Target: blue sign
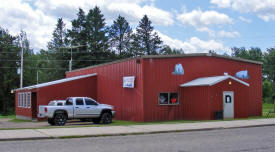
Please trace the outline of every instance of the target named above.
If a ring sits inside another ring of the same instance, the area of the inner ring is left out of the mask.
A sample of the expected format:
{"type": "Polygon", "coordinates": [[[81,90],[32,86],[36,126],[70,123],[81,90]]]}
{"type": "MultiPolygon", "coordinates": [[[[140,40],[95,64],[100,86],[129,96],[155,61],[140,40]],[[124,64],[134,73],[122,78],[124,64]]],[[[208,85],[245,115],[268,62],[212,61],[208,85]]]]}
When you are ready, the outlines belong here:
{"type": "Polygon", "coordinates": [[[182,64],[176,64],[174,70],[173,74],[178,75],[184,75],[184,70],[182,64]]]}
{"type": "Polygon", "coordinates": [[[235,74],[235,77],[242,79],[249,79],[249,75],[247,70],[242,70],[244,71],[240,71],[235,74]]]}

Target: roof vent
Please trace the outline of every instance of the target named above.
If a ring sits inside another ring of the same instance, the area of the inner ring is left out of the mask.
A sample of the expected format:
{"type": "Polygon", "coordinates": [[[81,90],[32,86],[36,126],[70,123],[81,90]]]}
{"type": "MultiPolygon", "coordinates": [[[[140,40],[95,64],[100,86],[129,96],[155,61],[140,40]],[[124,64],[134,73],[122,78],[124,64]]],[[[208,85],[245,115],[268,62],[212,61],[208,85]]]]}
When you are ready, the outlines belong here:
{"type": "Polygon", "coordinates": [[[228,73],[226,72],[223,73],[225,74],[223,75],[228,76],[228,73]]]}

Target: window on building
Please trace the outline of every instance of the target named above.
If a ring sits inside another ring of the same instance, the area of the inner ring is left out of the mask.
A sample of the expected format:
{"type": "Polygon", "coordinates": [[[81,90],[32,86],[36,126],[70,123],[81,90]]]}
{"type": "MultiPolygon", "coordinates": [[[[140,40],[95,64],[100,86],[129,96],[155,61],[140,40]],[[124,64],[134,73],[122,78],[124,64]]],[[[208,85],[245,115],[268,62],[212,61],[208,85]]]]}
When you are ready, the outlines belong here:
{"type": "Polygon", "coordinates": [[[85,98],[85,101],[86,105],[98,105],[94,100],[87,98],[85,98]]]}
{"type": "Polygon", "coordinates": [[[159,104],[162,105],[175,105],[179,104],[178,93],[159,93],[159,104]]]}
{"type": "Polygon", "coordinates": [[[27,108],[27,101],[28,103],[27,93],[25,93],[25,106],[23,107],[27,108]]]}
{"type": "Polygon", "coordinates": [[[22,103],[22,107],[25,107],[25,93],[22,93],[22,100],[23,98],[22,103]]]}
{"type": "Polygon", "coordinates": [[[27,107],[30,108],[31,106],[31,92],[29,92],[27,93],[27,97],[28,101],[27,99],[28,103],[27,101],[27,107]]]}
{"type": "Polygon", "coordinates": [[[23,98],[23,94],[21,93],[19,93],[20,99],[19,103],[19,107],[22,107],[23,98]]]}
{"type": "Polygon", "coordinates": [[[76,105],[84,105],[83,99],[81,98],[77,98],[76,101],[76,105]]]}
{"type": "Polygon", "coordinates": [[[18,93],[18,101],[17,106],[20,107],[20,93],[18,93]]]}

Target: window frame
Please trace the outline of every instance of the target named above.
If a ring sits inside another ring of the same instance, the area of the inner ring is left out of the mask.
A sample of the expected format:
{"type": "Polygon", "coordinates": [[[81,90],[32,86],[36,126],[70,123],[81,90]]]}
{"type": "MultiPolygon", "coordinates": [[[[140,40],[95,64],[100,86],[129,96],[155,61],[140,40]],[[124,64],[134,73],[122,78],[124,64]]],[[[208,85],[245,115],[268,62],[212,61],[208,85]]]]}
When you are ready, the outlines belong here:
{"type": "Polygon", "coordinates": [[[27,108],[31,108],[31,92],[27,92],[27,108]]]}
{"type": "Polygon", "coordinates": [[[68,98],[67,100],[66,98],[66,101],[64,105],[67,106],[73,106],[74,104],[73,99],[72,98],[68,98]],[[66,104],[70,102],[72,104],[66,104]]]}
{"type": "Polygon", "coordinates": [[[83,98],[76,98],[75,101],[75,105],[78,106],[85,106],[85,103],[83,98]],[[78,105],[77,102],[77,100],[82,100],[82,105],[78,105]]]}
{"type": "Polygon", "coordinates": [[[85,105],[88,106],[98,106],[99,104],[94,100],[90,98],[84,98],[85,105]],[[86,100],[90,100],[95,103],[97,104],[94,104],[90,105],[86,103],[86,100]]]}
{"type": "Polygon", "coordinates": [[[161,106],[168,106],[166,105],[171,106],[175,106],[180,105],[180,101],[179,100],[180,96],[178,92],[159,92],[158,95],[158,105],[161,106]],[[164,94],[165,93],[169,94],[168,95],[168,103],[166,104],[161,104],[160,101],[160,94],[164,94]],[[170,103],[169,102],[171,99],[170,98],[172,93],[178,94],[177,95],[177,100],[178,102],[174,104],[170,103]]]}

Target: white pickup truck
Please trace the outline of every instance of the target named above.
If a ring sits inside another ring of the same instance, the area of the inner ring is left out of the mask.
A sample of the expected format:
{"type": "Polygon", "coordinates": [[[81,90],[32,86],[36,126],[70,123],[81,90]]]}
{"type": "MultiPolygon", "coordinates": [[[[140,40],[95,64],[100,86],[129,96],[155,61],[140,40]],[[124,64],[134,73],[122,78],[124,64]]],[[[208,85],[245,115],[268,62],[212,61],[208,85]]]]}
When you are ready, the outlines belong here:
{"type": "Polygon", "coordinates": [[[50,125],[56,125],[61,126],[66,124],[68,118],[69,119],[79,119],[82,121],[88,120],[92,120],[95,124],[102,122],[103,124],[107,124],[112,122],[112,118],[113,118],[115,114],[114,107],[110,105],[105,104],[101,104],[91,98],[85,97],[70,97],[65,100],[64,105],[50,104],[48,106],[44,106],[44,105],[39,106],[39,110],[38,117],[41,118],[47,118],[50,125]]]}

